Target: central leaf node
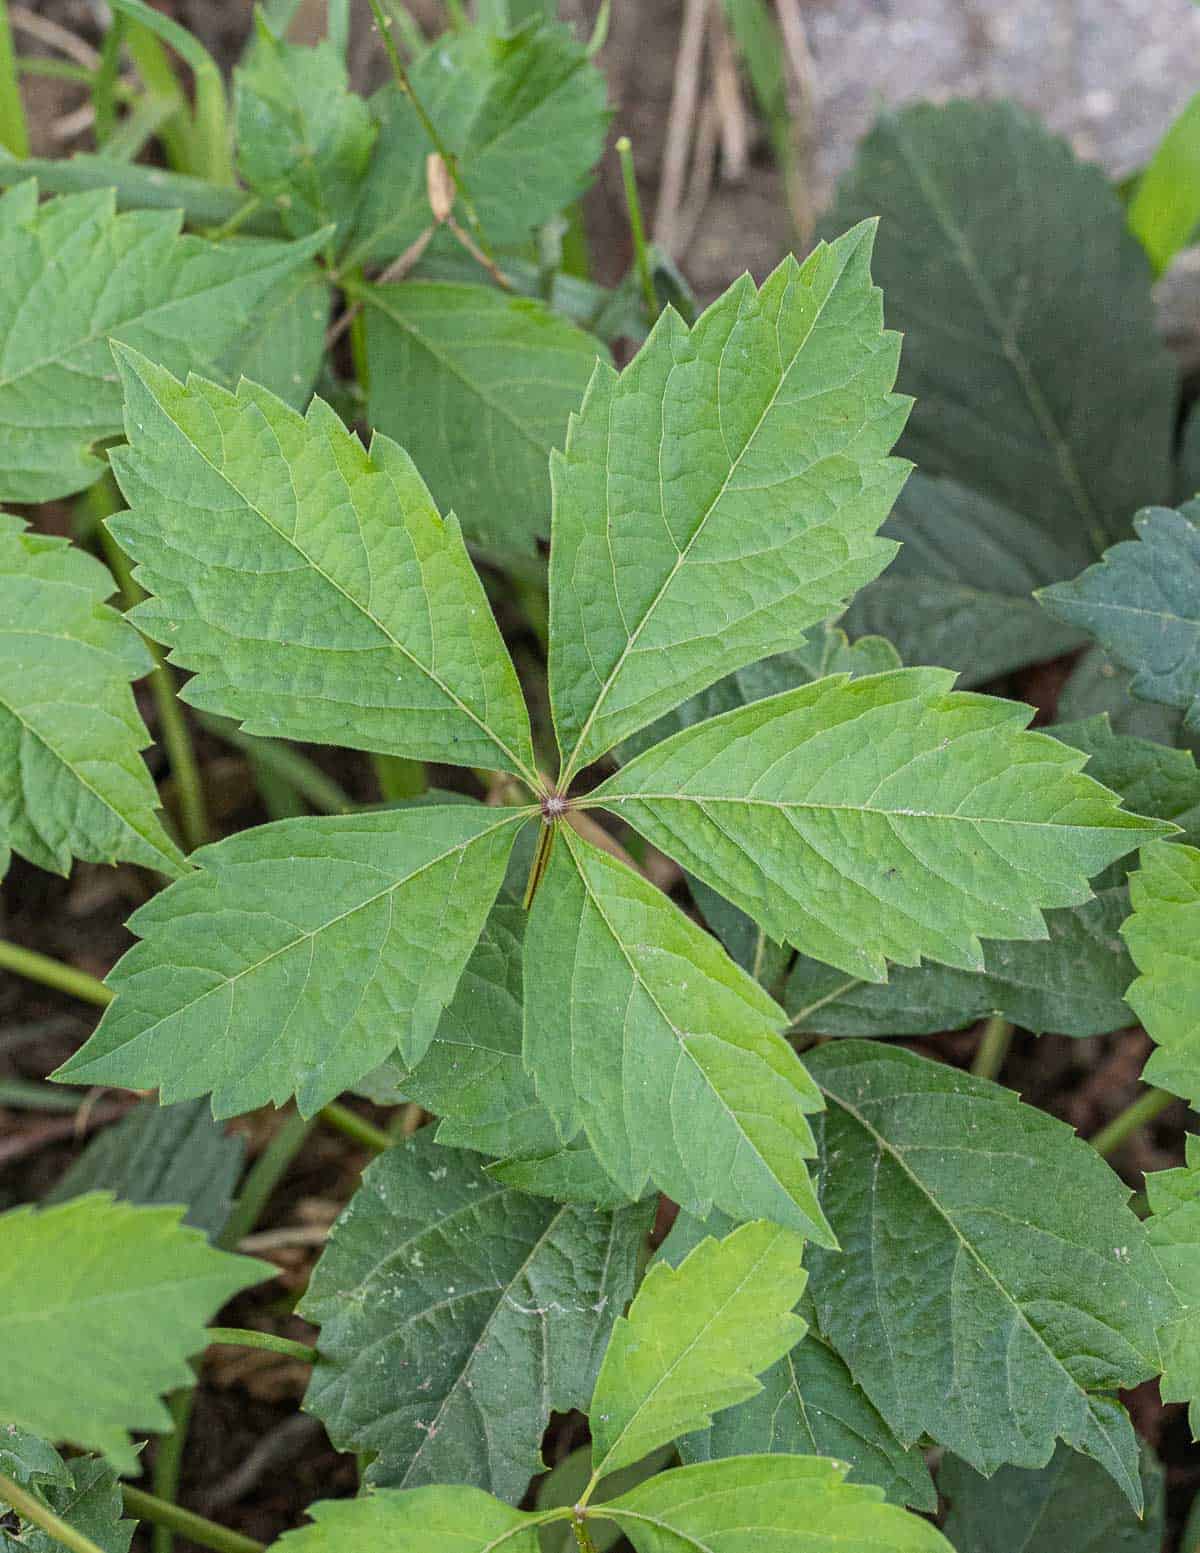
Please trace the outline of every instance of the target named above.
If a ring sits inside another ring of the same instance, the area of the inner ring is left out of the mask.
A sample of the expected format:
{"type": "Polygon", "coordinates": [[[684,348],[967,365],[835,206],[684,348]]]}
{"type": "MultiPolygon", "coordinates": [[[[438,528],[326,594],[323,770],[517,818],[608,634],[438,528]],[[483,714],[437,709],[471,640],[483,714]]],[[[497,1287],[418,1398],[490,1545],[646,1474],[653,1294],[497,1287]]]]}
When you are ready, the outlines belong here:
{"type": "Polygon", "coordinates": [[[541,800],[541,812],[544,820],[548,823],[552,823],[562,818],[567,812],[570,806],[569,799],[562,793],[550,793],[543,796],[541,800]]]}

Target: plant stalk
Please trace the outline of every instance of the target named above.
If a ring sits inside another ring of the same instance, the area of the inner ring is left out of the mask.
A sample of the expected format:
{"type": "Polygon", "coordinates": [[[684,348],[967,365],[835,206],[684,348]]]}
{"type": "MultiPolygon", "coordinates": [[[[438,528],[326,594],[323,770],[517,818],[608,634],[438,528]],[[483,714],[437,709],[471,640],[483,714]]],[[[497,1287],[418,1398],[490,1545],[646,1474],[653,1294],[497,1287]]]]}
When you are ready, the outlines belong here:
{"type": "Polygon", "coordinates": [[[230,1345],[258,1349],[288,1357],[310,1365],[317,1364],[318,1352],[315,1347],[271,1334],[249,1329],[212,1327],[207,1330],[207,1336],[211,1345],[230,1345]]]}
{"type": "MultiPolygon", "coordinates": [[[[266,1553],[266,1545],[132,1486],[123,1483],[122,1490],[126,1512],[157,1526],[165,1527],[216,1553],[266,1553]]],[[[82,1553],[102,1553],[89,1542],[85,1544],[66,1544],[82,1553]]]]}
{"type": "Polygon", "coordinates": [[[1103,1157],[1108,1158],[1137,1130],[1152,1120],[1180,1097],[1159,1089],[1149,1089],[1132,1102],[1089,1140],[1094,1149],[1103,1157]]]}
{"type": "Polygon", "coordinates": [[[987,1020],[971,1065],[971,1072],[975,1075],[994,1081],[1002,1069],[1010,1048],[1014,1033],[1014,1026],[1001,1016],[997,1015],[987,1020]]]}
{"type": "Polygon", "coordinates": [[[395,1140],[386,1132],[339,1103],[334,1102],[324,1107],[320,1113],[321,1120],[356,1143],[374,1152],[380,1153],[392,1147],[395,1140]]]}
{"type": "Polygon", "coordinates": [[[0,1500],[9,1505],[25,1519],[47,1533],[53,1540],[72,1553],[103,1553],[102,1549],[89,1538],[66,1523],[41,1501],[27,1492],[5,1474],[0,1473],[0,1500]]]}
{"type": "Polygon", "coordinates": [[[616,141],[616,148],[621,164],[630,229],[634,247],[635,262],[649,321],[653,323],[658,317],[660,310],[653,282],[640,199],[638,191],[631,142],[626,135],[616,141]]]}
{"type": "Polygon", "coordinates": [[[113,995],[101,981],[82,971],[34,951],[26,949],[5,940],[0,940],[0,968],[103,1008],[112,1001],[113,995]]]}
{"type": "Polygon", "coordinates": [[[6,0],[0,0],[0,146],[19,159],[29,155],[28,129],[20,91],[18,73],[6,0]]]}
{"type": "MultiPolygon", "coordinates": [[[[173,1503],[177,1499],[188,1435],[195,1399],[195,1385],[174,1391],[167,1400],[173,1426],[170,1432],[160,1437],[153,1466],[152,1481],[156,1497],[167,1503],[173,1503]]],[[[155,1524],[151,1531],[151,1553],[174,1553],[174,1530],[167,1524],[155,1524]]]]}
{"type": "Polygon", "coordinates": [[[583,1514],[572,1512],[571,1523],[577,1545],[580,1553],[596,1553],[595,1545],[591,1538],[583,1514]]]}
{"type": "Polygon", "coordinates": [[[233,1251],[245,1235],[253,1229],[275,1189],[306,1140],[315,1123],[313,1118],[306,1119],[293,1112],[270,1140],[248,1173],[233,1209],[216,1243],[224,1249],[233,1251]]]}

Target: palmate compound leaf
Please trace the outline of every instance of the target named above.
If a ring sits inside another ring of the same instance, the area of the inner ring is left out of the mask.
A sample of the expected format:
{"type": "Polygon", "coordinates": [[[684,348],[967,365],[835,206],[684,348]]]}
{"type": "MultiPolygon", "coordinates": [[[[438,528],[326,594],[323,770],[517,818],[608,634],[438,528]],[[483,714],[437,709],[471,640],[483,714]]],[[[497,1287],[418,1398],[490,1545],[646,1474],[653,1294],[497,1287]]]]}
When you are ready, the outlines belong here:
{"type": "Polygon", "coordinates": [[[541,1465],[540,1446],[551,1412],[586,1407],[608,1334],[632,1292],[639,1248],[652,1223],[652,1203],[605,1212],[533,1198],[488,1178],[477,1155],[440,1147],[427,1133],[390,1150],[367,1169],[362,1186],[334,1228],[300,1309],[320,1327],[320,1360],[313,1372],[304,1407],[323,1421],[336,1448],[371,1453],[370,1482],[402,1488],[440,1482],[470,1483],[518,1502],[541,1465]]]}
{"type": "Polygon", "coordinates": [[[1112,546],[1101,561],[1075,579],[1041,591],[1039,599],[1054,616],[1087,630],[1116,661],[1134,673],[1131,688],[1136,697],[1185,710],[1184,729],[1192,735],[1200,733],[1200,528],[1200,500],[1176,510],[1161,507],[1144,509],[1133,519],[1138,538],[1112,546]]]}
{"type": "Polygon", "coordinates": [[[779,1032],[786,1018],[768,995],[658,889],[563,826],[534,903],[526,935],[526,957],[538,970],[526,983],[524,1052],[541,1100],[557,1120],[563,1142],[583,1130],[604,1172],[632,1198],[641,1196],[648,1181],[702,1218],[714,1204],[737,1218],[763,1217],[833,1245],[805,1165],[814,1148],[808,1116],[821,1104],[806,1070],[779,1032]]]}
{"type": "Polygon", "coordinates": [[[497,1553],[539,1553],[537,1516],[517,1511],[477,1488],[454,1486],[427,1486],[406,1492],[383,1488],[364,1497],[318,1502],[307,1509],[314,1523],[287,1533],[274,1545],[278,1553],[404,1553],[497,1553]]]}
{"type": "Polygon", "coordinates": [[[615,1322],[589,1407],[594,1475],[598,1477],[630,1465],[685,1433],[708,1426],[714,1413],[759,1392],[757,1378],[802,1338],[806,1324],[793,1312],[807,1281],[801,1262],[805,1242],[794,1232],[763,1220],[744,1224],[722,1239],[703,1238],[676,1268],[661,1260],[650,1269],[626,1315],[615,1322]]]}
{"type": "Polygon", "coordinates": [[[27,179],[0,198],[0,494],[0,499],[29,502],[50,500],[84,489],[100,477],[106,465],[90,451],[96,442],[121,432],[121,388],[113,367],[110,339],[142,349],[172,371],[209,370],[253,322],[257,311],[319,247],[317,238],[289,244],[240,241],[218,245],[180,234],[180,213],[142,210],[117,214],[112,189],[62,197],[39,205],[37,183],[27,179]]]}
{"type": "Polygon", "coordinates": [[[97,862],[131,861],[174,877],[185,871],[186,861],[159,821],[157,792],[140,753],[151,742],[129,685],[150,671],[151,660],[143,642],[118,612],[104,602],[116,588],[109,573],[98,561],[61,539],[29,532],[25,520],[0,512],[0,801],[0,864],[7,865],[9,847],[43,868],[67,874],[74,856],[97,862]]]}
{"type": "Polygon", "coordinates": [[[665,312],[636,358],[620,375],[601,364],[567,436],[566,452],[550,459],[554,502],[550,572],[550,688],[555,727],[566,765],[562,780],[729,671],[794,646],[802,631],[831,614],[887,564],[896,547],[875,536],[905,478],[907,465],[887,457],[908,412],[908,401],[892,393],[900,340],[882,329],[882,300],[868,273],[873,226],[866,222],[798,264],[789,257],[759,289],[743,276],[689,330],[674,311],[665,312]]]}
{"type": "Polygon", "coordinates": [[[520,812],[467,804],[279,821],[235,835],[193,854],[199,868],[135,912],[128,926],[143,939],[121,959],[108,980],[116,995],[90,1040],[54,1075],[64,1081],[158,1088],[164,1104],[211,1092],[214,1116],[228,1116],[295,1096],[301,1113],[310,1115],[398,1049],[412,1062],[426,1050],[473,948],[502,880],[520,812]]]}
{"type": "Polygon", "coordinates": [[[865,981],[884,981],[887,960],[913,966],[922,957],[972,972],[985,968],[980,937],[1035,940],[1047,936],[1042,911],[1088,900],[1088,879],[1141,842],[1174,829],[1170,823],[1128,814],[1112,793],[1079,772],[1087,757],[1045,736],[1024,731],[1033,709],[999,699],[950,690],[954,675],[940,669],[908,669],[850,680],[843,674],[744,706],[667,739],[636,758],[587,798],[619,815],[695,875],[753,917],[769,935],[865,981]]]}
{"type": "Polygon", "coordinates": [[[818,1325],[898,1438],[909,1443],[926,1434],[988,1474],[1004,1463],[1037,1468],[1048,1462],[1058,1438],[1101,1463],[1137,1510],[1141,1504],[1136,1441],[1128,1419],[1112,1394],[1160,1372],[1157,1327],[1178,1308],[1142,1225],[1128,1206],[1129,1191],[1102,1160],[1063,1123],[1021,1103],[1011,1091],[894,1046],[839,1040],[807,1058],[828,1106],[820,1123],[822,1203],[844,1250],[839,1256],[815,1248],[807,1258],[818,1325]]]}
{"type": "Polygon", "coordinates": [[[1200,916],[1200,851],[1190,846],[1156,844],[1142,849],[1140,869],[1129,878],[1133,912],[1121,930],[1139,975],[1128,989],[1127,1000],[1156,1046],[1143,1071],[1146,1081],[1186,1098],[1192,1106],[1200,1105],[1200,916]]]}
{"type": "Polygon", "coordinates": [[[138,626],[170,648],[172,661],[196,672],[183,697],[200,709],[239,719],[247,731],[511,771],[535,782],[528,717],[514,670],[455,520],[442,521],[411,459],[393,441],[376,436],[369,452],[319,398],[303,417],[267,391],[244,381],[235,394],[194,377],[185,385],[133,352],[119,350],[130,446],[113,453],[113,465],[131,510],[109,521],[113,532],[138,564],[135,575],[152,597],[131,613],[138,626]]]}
{"type": "Polygon", "coordinates": [[[101,1452],[123,1473],[137,1472],[137,1454],[128,1436],[129,1430],[169,1431],[173,1424],[159,1395],[194,1381],[187,1359],[205,1346],[204,1326],[232,1295],[272,1274],[269,1265],[211,1249],[201,1231],[180,1225],[180,1208],[130,1206],[99,1193],[41,1211],[21,1207],[0,1217],[0,1329],[4,1331],[5,1361],[0,1368],[0,1418],[53,1441],[66,1440],[101,1452]]]}
{"type": "Polygon", "coordinates": [[[1149,1239],[1181,1306],[1159,1329],[1164,1363],[1160,1389],[1163,1402],[1187,1402],[1189,1409],[1189,1423],[1193,1439],[1200,1438],[1200,1136],[1187,1136],[1185,1165],[1177,1168],[1146,1174],[1146,1189],[1150,1212],[1146,1224],[1149,1239]]]}

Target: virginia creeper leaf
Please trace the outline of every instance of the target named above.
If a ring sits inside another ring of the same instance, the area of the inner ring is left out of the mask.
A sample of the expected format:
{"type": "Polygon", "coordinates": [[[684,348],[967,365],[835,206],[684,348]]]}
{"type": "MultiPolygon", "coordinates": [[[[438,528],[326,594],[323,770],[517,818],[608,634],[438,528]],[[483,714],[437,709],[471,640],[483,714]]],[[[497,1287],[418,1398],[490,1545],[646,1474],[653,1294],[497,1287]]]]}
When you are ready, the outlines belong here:
{"type": "Polygon", "coordinates": [[[127,924],[142,940],[122,958],[108,980],[116,995],[92,1037],[55,1075],[75,1082],[158,1088],[164,1104],[211,1092],[214,1116],[228,1116],[295,1096],[302,1114],[312,1114],[398,1048],[412,1061],[424,1052],[452,995],[501,883],[518,811],[456,805],[282,821],[239,833],[193,854],[200,868],[136,911],[127,924]]]}
{"type": "Polygon", "coordinates": [[[1118,662],[1134,672],[1131,689],[1136,696],[1187,711],[1183,727],[1192,734],[1200,733],[1200,533],[1193,520],[1200,521],[1199,500],[1179,509],[1146,508],[1133,521],[1139,538],[1113,546],[1100,562],[1075,579],[1041,591],[1040,600],[1053,614],[1089,631],[1118,662]]]}
{"type": "Polygon", "coordinates": [[[73,856],[99,862],[132,861],[174,877],[186,870],[186,861],[158,819],[158,795],[140,753],[151,742],[129,686],[153,667],[144,644],[119,613],[104,602],[115,591],[111,575],[97,560],[61,539],[31,532],[23,519],[0,512],[0,772],[0,865],[7,867],[9,846],[40,867],[67,874],[73,856]]]}
{"type": "Polygon", "coordinates": [[[1133,912],[1121,930],[1139,976],[1127,990],[1127,1001],[1156,1045],[1143,1072],[1146,1081],[1186,1098],[1192,1106],[1200,1103],[1200,940],[1196,937],[1200,918],[1200,851],[1188,846],[1157,844],[1143,848],[1140,869],[1129,878],[1133,912]]]}
{"type": "Polygon", "coordinates": [[[469,540],[489,554],[531,556],[550,529],[550,482],[546,460],[565,434],[569,415],[579,406],[598,357],[608,359],[606,347],[536,300],[507,297],[486,286],[410,281],[404,284],[363,288],[370,367],[370,415],[373,426],[402,442],[427,481],[441,509],[456,513],[469,540]]]}
{"type": "Polygon", "coordinates": [[[429,1486],[406,1492],[384,1489],[365,1497],[317,1502],[306,1511],[315,1523],[285,1534],[276,1545],[278,1553],[396,1553],[490,1553],[502,1546],[505,1553],[538,1553],[537,1518],[513,1509],[477,1489],[459,1486],[429,1486]]]}
{"type": "Polygon", "coordinates": [[[808,1116],[820,1103],[802,1063],[778,1032],[786,1021],[777,1004],[724,954],[717,943],[649,883],[565,826],[534,902],[527,934],[527,955],[539,969],[526,986],[525,1056],[543,1103],[554,1114],[565,1142],[582,1127],[604,1171],[632,1198],[642,1195],[648,1180],[703,1218],[713,1204],[734,1216],[771,1218],[832,1245],[804,1160],[814,1151],[808,1116]]]}
{"type": "Polygon", "coordinates": [[[95,442],[121,433],[121,389],[113,367],[109,340],[125,341],[177,373],[212,367],[253,321],[257,310],[318,247],[315,238],[296,243],[242,242],[217,245],[180,233],[181,213],[143,210],[118,215],[111,188],[38,203],[37,183],[27,179],[0,198],[0,468],[0,499],[34,502],[65,496],[93,484],[106,469],[92,451],[95,442]]]}
{"type": "Polygon", "coordinates": [[[804,1333],[804,1322],[792,1313],[807,1281],[801,1262],[804,1241],[795,1233],[763,1220],[744,1224],[720,1241],[706,1237],[676,1268],[660,1261],[649,1270],[626,1316],[616,1321],[600,1371],[589,1411],[595,1475],[603,1475],[632,1464],[684,1433],[710,1425],[712,1414],[759,1392],[757,1376],[790,1350],[804,1333]]]}
{"type": "Polygon", "coordinates": [[[1109,1394],[1159,1372],[1157,1325],[1175,1303],[1141,1225],[1128,1206],[1129,1191],[1102,1160],[1062,1122],[1021,1103],[1012,1091],[893,1046],[842,1040],[808,1055],[828,1108],[820,1124],[822,1201],[845,1252],[839,1257],[815,1249],[809,1259],[818,1325],[899,1439],[908,1444],[926,1433],[988,1475],[1000,1465],[1044,1466],[1059,1439],[1099,1461],[1138,1511],[1142,1507],[1135,1436],[1124,1412],[1109,1394]]]}
{"type": "Polygon", "coordinates": [[[606,1213],[534,1198],[488,1179],[477,1156],[440,1147],[426,1134],[387,1151],[368,1168],[361,1187],[335,1226],[300,1309],[320,1327],[320,1361],[314,1370],[304,1407],[323,1421],[337,1448],[375,1454],[369,1481],[402,1488],[447,1481],[489,1488],[502,1497],[519,1501],[540,1465],[540,1443],[551,1413],[586,1405],[611,1326],[632,1292],[638,1248],[651,1223],[650,1204],[606,1213]]]}
{"type": "Polygon", "coordinates": [[[1171,830],[1169,823],[1127,814],[1115,796],[1079,772],[1086,757],[1043,735],[1024,732],[1033,709],[994,698],[950,691],[953,675],[939,669],[909,669],[852,680],[842,674],[745,706],[675,735],[641,755],[588,797],[609,807],[692,872],[755,918],[769,935],[862,979],[883,981],[888,959],[912,966],[922,957],[965,970],[984,968],[980,937],[1044,939],[1042,910],[1086,901],[1089,878],[1145,839],[1171,830]]]}
{"type": "Polygon", "coordinates": [[[1159,1386],[1163,1402],[1186,1402],[1189,1407],[1189,1423],[1194,1440],[1200,1435],[1200,1232],[1200,1136],[1187,1135],[1185,1165],[1145,1175],[1150,1212],[1146,1224],[1149,1239],[1181,1306],[1162,1326],[1159,1333],[1163,1356],[1163,1375],[1159,1386]]]}
{"type": "Polygon", "coordinates": [[[194,1382],[187,1358],[205,1347],[204,1326],[232,1295],[272,1274],[269,1265],[211,1249],[201,1231],[180,1225],[181,1208],[130,1206],[99,1193],[39,1211],[24,1207],[0,1216],[0,1319],[5,1335],[6,1361],[0,1372],[0,1418],[51,1440],[66,1440],[104,1453],[121,1473],[137,1472],[137,1455],[126,1431],[167,1432],[173,1425],[159,1394],[194,1382]]]}
{"type": "Polygon", "coordinates": [[[931,1523],[884,1501],[877,1487],[845,1482],[846,1464],[809,1456],[750,1456],[703,1463],[658,1475],[596,1512],[616,1520],[638,1553],[841,1553],[848,1549],[887,1549],[889,1553],[953,1553],[948,1542],[931,1523]]]}
{"type": "Polygon", "coordinates": [[[881,572],[896,548],[875,535],[904,481],[907,466],[887,456],[907,416],[908,401],[891,393],[900,340],[882,328],[882,300],[868,273],[873,226],[866,222],[799,263],[789,257],[759,289],[744,275],[690,329],[669,310],[622,374],[599,364],[562,454],[550,459],[554,502],[551,578],[550,685],[556,733],[570,774],[734,669],[794,646],[802,630],[840,609],[849,595],[881,572]]]}
{"type": "MultiPolygon", "coordinates": [[[[59,1464],[62,1476],[50,1481],[41,1480],[35,1489],[36,1494],[52,1512],[105,1553],[127,1553],[137,1522],[123,1518],[123,1500],[117,1476],[107,1463],[95,1457],[81,1456],[59,1464]]],[[[64,1553],[63,1544],[33,1523],[19,1517],[19,1531],[12,1537],[0,1526],[0,1548],[17,1553],[64,1553]]],[[[3,1444],[4,1428],[0,1425],[0,1463],[4,1457],[3,1444]]],[[[51,1447],[43,1445],[43,1449],[58,1459],[51,1447]]]]}
{"type": "Polygon", "coordinates": [[[136,575],[153,597],[131,612],[137,625],[172,649],[171,660],[197,672],[184,697],[203,710],[240,719],[246,731],[522,772],[533,764],[527,716],[516,676],[456,523],[442,520],[409,456],[387,438],[375,437],[369,452],[320,399],[302,417],[264,389],[243,381],[236,394],[195,378],[184,386],[152,363],[121,350],[129,446],[112,457],[131,511],[110,520],[110,527],[138,563],[136,575]]]}

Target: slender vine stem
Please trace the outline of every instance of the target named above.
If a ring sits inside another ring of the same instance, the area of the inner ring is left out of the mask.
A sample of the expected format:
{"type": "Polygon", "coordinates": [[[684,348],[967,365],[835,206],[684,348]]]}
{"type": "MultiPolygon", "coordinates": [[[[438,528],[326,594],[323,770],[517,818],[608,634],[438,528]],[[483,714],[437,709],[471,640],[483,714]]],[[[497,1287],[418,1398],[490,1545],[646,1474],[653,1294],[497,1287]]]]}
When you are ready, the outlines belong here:
{"type": "MultiPolygon", "coordinates": [[[[122,1490],[126,1512],[155,1526],[168,1527],[174,1532],[218,1553],[266,1553],[266,1545],[132,1486],[123,1483],[122,1490]]],[[[66,1545],[72,1548],[79,1547],[79,1553],[102,1553],[92,1543],[66,1545]]]]}
{"type": "Polygon", "coordinates": [[[635,263],[649,320],[653,322],[658,316],[660,310],[653,282],[640,199],[638,191],[631,142],[627,136],[621,136],[615,144],[621,164],[630,229],[634,247],[635,263]]]}
{"type": "Polygon", "coordinates": [[[249,1329],[218,1327],[212,1327],[206,1330],[210,1344],[239,1346],[261,1350],[281,1355],[311,1365],[317,1363],[318,1351],[312,1346],[271,1334],[249,1329]]]}
{"type": "Polygon", "coordinates": [[[1003,1067],[1014,1035],[1014,1026],[1001,1016],[995,1015],[986,1022],[971,1067],[971,1073],[994,1081],[1003,1067]]]}
{"type": "Polygon", "coordinates": [[[46,956],[4,940],[0,940],[0,968],[101,1007],[106,1006],[112,999],[112,994],[104,984],[87,973],[46,956]]]}
{"type": "MultiPolygon", "coordinates": [[[[159,1438],[153,1468],[152,1480],[155,1496],[164,1502],[173,1503],[178,1495],[189,1431],[195,1400],[195,1384],[171,1393],[167,1402],[172,1422],[171,1431],[159,1438]]],[[[153,1527],[151,1539],[152,1553],[173,1553],[174,1533],[170,1525],[158,1524],[153,1527]]],[[[194,1361],[191,1366],[195,1374],[194,1361]]]]}
{"type": "Polygon", "coordinates": [[[334,1102],[324,1107],[320,1113],[321,1120],[358,1144],[375,1152],[382,1152],[390,1148],[395,1141],[389,1134],[341,1104],[334,1102]]]}
{"type": "Polygon", "coordinates": [[[1109,1157],[1137,1130],[1152,1120],[1179,1098],[1175,1095],[1159,1089],[1149,1089],[1132,1102],[1089,1140],[1092,1146],[1103,1157],[1109,1157]]]}
{"type": "Polygon", "coordinates": [[[5,1474],[0,1473],[0,1500],[9,1505],[25,1519],[38,1527],[71,1553],[103,1553],[102,1549],[88,1537],[68,1525],[40,1500],[26,1491],[5,1474]]]}

